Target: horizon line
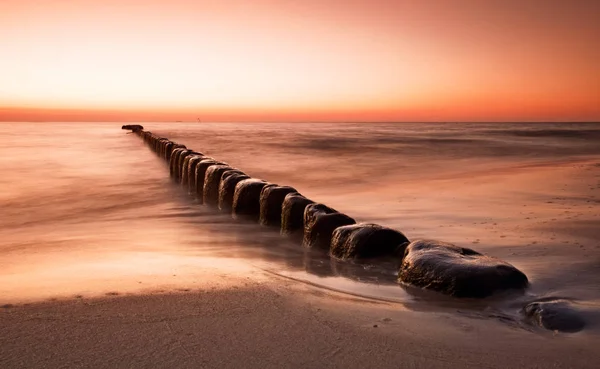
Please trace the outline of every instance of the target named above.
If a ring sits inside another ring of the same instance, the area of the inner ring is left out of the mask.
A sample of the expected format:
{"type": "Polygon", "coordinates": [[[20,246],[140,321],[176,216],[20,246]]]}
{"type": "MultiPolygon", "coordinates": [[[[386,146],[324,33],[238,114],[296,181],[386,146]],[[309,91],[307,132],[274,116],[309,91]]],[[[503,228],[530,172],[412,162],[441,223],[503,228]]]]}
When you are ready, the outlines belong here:
{"type": "Polygon", "coordinates": [[[348,123],[363,124],[361,123],[370,124],[490,124],[494,123],[499,124],[514,124],[519,123],[542,124],[599,124],[600,120],[574,120],[570,121],[534,120],[512,120],[502,121],[498,120],[482,121],[387,121],[374,121],[362,120],[358,121],[346,120],[324,121],[312,121],[308,120],[296,121],[249,121],[239,120],[231,121],[227,120],[221,121],[201,121],[185,120],[179,121],[149,120],[92,120],[88,121],[66,120],[4,120],[0,119],[0,123],[167,123],[172,124],[185,123],[208,124],[220,123],[231,124],[250,124],[254,123],[263,124],[280,124],[284,123],[301,124],[325,124],[329,123],[340,124],[348,123]]]}

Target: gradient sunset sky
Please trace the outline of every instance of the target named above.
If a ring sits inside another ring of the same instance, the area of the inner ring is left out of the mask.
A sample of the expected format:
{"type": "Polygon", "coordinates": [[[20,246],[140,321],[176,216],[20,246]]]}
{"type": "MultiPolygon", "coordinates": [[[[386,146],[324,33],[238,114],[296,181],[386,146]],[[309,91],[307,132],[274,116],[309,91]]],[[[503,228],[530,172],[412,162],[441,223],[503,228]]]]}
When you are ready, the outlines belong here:
{"type": "Polygon", "coordinates": [[[0,0],[0,121],[97,121],[202,120],[209,121],[600,121],[600,1],[506,0],[220,0],[118,0],[0,0]]]}

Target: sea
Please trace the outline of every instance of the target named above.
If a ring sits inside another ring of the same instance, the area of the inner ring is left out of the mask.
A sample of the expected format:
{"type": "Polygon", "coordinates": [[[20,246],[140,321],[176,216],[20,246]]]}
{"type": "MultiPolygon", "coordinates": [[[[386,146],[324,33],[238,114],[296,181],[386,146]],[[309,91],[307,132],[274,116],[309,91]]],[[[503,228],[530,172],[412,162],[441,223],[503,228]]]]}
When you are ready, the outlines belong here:
{"type": "MultiPolygon", "coordinates": [[[[502,298],[502,311],[514,311],[526,301],[544,298],[564,298],[591,311],[600,311],[600,123],[446,123],[442,124],[402,123],[141,123],[145,129],[237,167],[251,176],[282,185],[292,186],[305,196],[347,214],[360,222],[381,224],[401,231],[410,239],[437,239],[476,250],[512,263],[529,277],[531,285],[523,296],[502,298]]],[[[280,235],[277,229],[267,228],[251,222],[232,219],[231,215],[201,204],[169,176],[168,164],[154,154],[139,137],[121,129],[122,123],[20,123],[0,122],[0,304],[112,293],[138,293],[203,283],[186,277],[194,269],[215,268],[238,273],[258,271],[354,295],[403,303],[416,309],[426,306],[476,306],[489,309],[490,302],[465,303],[397,283],[397,264],[340,262],[323,253],[304,249],[298,242],[280,235]]]]}

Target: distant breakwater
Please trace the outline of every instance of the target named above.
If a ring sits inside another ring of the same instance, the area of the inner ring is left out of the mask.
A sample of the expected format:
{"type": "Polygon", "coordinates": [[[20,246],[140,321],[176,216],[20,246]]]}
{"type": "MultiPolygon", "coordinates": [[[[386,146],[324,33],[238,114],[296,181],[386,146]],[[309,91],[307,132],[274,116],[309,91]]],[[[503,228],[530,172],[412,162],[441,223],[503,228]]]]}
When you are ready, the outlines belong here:
{"type": "MultiPolygon", "coordinates": [[[[249,220],[278,231],[284,236],[297,240],[299,247],[325,250],[333,259],[375,262],[394,260],[399,264],[398,282],[436,291],[455,297],[484,298],[499,292],[513,290],[522,291],[529,286],[526,275],[507,262],[480,253],[474,250],[434,240],[409,240],[401,231],[370,223],[357,223],[353,218],[326,205],[307,198],[292,186],[274,184],[262,179],[254,178],[240,169],[178,143],[144,130],[140,125],[122,126],[137,135],[161,158],[168,163],[171,178],[202,204],[231,214],[233,218],[249,220]]],[[[523,309],[533,319],[538,319],[540,309],[523,309]]]]}

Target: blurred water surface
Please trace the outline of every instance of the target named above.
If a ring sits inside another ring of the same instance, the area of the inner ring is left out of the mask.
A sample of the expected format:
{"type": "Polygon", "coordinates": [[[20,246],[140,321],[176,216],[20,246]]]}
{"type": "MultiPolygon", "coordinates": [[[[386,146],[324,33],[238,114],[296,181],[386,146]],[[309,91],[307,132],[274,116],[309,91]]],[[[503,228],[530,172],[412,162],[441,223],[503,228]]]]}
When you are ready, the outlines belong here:
{"type": "MultiPolygon", "coordinates": [[[[595,304],[600,298],[600,124],[241,124],[143,123],[146,129],[245,170],[251,176],[294,187],[311,199],[324,203],[361,221],[378,223],[398,229],[411,238],[435,238],[470,247],[507,260],[524,271],[532,280],[531,294],[565,296],[595,304]]],[[[298,244],[256,224],[233,221],[230,216],[198,204],[169,179],[167,165],[146,148],[140,138],[121,130],[118,123],[0,123],[0,295],[5,299],[32,299],[79,293],[92,293],[153,287],[163,278],[185,275],[187,271],[211,267],[242,274],[256,268],[351,293],[406,302],[423,298],[395,283],[396,265],[359,265],[335,261],[320,253],[305,251],[298,244]]]]}

